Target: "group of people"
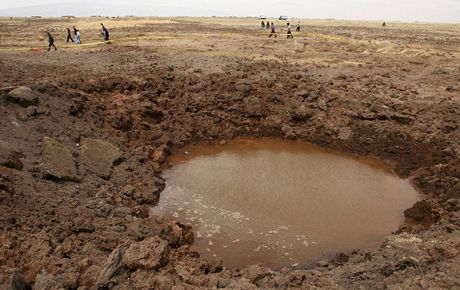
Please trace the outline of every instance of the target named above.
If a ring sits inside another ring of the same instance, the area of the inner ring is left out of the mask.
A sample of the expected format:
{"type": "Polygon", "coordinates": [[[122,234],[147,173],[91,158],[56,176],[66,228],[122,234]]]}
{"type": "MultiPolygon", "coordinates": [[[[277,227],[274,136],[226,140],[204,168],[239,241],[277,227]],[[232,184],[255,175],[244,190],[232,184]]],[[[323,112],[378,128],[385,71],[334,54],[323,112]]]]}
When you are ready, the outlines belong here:
{"type": "MultiPolygon", "coordinates": [[[[70,28],[66,28],[67,32],[67,36],[66,41],[67,43],[71,42],[76,44],[80,44],[81,42],[81,37],[80,32],[74,25],[73,28],[73,38],[72,36],[72,32],[70,28]]],[[[48,30],[46,33],[48,37],[48,51],[50,51],[52,47],[56,50],[58,50],[57,49],[54,43],[54,38],[48,30]]],[[[103,36],[103,40],[107,42],[109,41],[109,32],[107,28],[101,22],[101,30],[102,28],[101,35],[103,36]]]]}
{"type": "MultiPolygon", "coordinates": [[[[262,19],[261,24],[261,28],[266,29],[270,29],[271,31],[270,35],[269,33],[269,37],[270,39],[273,35],[276,39],[277,36],[276,31],[276,26],[272,21],[271,23],[268,21],[265,23],[262,19]]],[[[287,26],[287,38],[294,38],[293,34],[292,33],[292,27],[288,21],[287,26]]],[[[300,32],[300,21],[299,21],[296,27],[296,32],[300,32]]]]}
{"type": "Polygon", "coordinates": [[[74,38],[72,38],[71,32],[70,28],[66,28],[67,30],[67,37],[66,41],[67,43],[71,42],[76,44],[80,44],[81,43],[80,32],[74,25],[73,28],[74,38]]]}
{"type": "MultiPolygon", "coordinates": [[[[66,41],[67,43],[71,42],[77,44],[81,44],[81,38],[80,31],[73,25],[73,38],[72,36],[72,32],[70,28],[66,28],[67,32],[67,37],[66,41]]],[[[261,26],[264,29],[269,29],[272,31],[269,35],[270,39],[273,35],[277,39],[276,28],[274,23],[267,20],[266,24],[262,19],[261,26]]],[[[58,50],[54,44],[54,38],[48,30],[46,33],[48,37],[48,51],[50,51],[52,47],[56,50],[58,50]]],[[[101,35],[103,36],[103,40],[107,42],[109,41],[109,32],[107,28],[101,22],[101,30],[102,28],[101,35]]],[[[292,31],[292,27],[288,21],[287,26],[287,38],[294,38],[292,31]]],[[[296,32],[300,32],[300,20],[296,27],[296,32]]]]}

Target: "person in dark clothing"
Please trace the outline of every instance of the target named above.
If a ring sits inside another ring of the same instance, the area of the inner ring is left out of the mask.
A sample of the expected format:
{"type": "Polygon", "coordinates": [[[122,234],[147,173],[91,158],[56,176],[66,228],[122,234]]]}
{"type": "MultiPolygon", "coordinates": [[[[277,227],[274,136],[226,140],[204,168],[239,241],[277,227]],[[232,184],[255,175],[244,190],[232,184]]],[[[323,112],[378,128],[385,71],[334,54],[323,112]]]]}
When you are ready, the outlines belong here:
{"type": "Polygon", "coordinates": [[[103,24],[104,23],[101,23],[102,31],[101,35],[102,33],[104,40],[105,41],[109,41],[109,32],[103,24]]]}
{"type": "Polygon", "coordinates": [[[301,21],[299,21],[296,27],[296,32],[300,32],[301,31],[300,22],[301,21]]]}
{"type": "Polygon", "coordinates": [[[70,28],[67,28],[67,37],[66,42],[69,43],[69,41],[74,42],[74,41],[71,35],[71,31],[70,28]]]}
{"type": "Polygon", "coordinates": [[[47,33],[49,46],[48,47],[48,51],[50,51],[51,47],[54,47],[55,51],[57,51],[57,49],[55,45],[54,44],[54,39],[52,35],[51,36],[50,32],[45,32],[47,33]]]}
{"type": "Polygon", "coordinates": [[[109,41],[109,32],[105,27],[104,34],[104,39],[105,41],[109,41]]]}
{"type": "Polygon", "coordinates": [[[265,23],[262,19],[261,24],[261,28],[264,29],[265,29],[265,23]]]}
{"type": "Polygon", "coordinates": [[[270,27],[269,21],[267,21],[266,25],[266,29],[269,29],[270,27]]]}
{"type": "Polygon", "coordinates": [[[276,29],[276,27],[274,23],[272,21],[271,26],[271,32],[269,36],[269,38],[271,38],[273,34],[275,37],[276,38],[277,38],[276,29]]]}

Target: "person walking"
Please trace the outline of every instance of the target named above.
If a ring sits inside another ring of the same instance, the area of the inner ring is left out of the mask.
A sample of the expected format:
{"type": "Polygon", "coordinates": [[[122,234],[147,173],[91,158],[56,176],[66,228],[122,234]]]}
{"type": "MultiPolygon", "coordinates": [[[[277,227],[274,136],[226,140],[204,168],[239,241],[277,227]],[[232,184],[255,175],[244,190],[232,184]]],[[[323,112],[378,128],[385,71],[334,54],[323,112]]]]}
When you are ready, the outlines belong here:
{"type": "Polygon", "coordinates": [[[276,29],[276,27],[274,23],[272,21],[270,28],[271,28],[271,32],[269,36],[269,38],[271,38],[273,34],[275,37],[276,38],[277,38],[276,29]]]}
{"type": "Polygon", "coordinates": [[[68,44],[70,40],[73,44],[74,41],[71,35],[71,31],[70,28],[67,28],[67,37],[66,41],[68,44]]]}
{"type": "Polygon", "coordinates": [[[81,39],[80,32],[75,26],[73,27],[74,33],[74,42],[75,44],[79,44],[81,43],[81,39]]]}
{"type": "Polygon", "coordinates": [[[292,34],[292,28],[289,22],[287,24],[287,38],[294,38],[292,34]]]}
{"type": "Polygon", "coordinates": [[[51,47],[54,47],[55,51],[57,51],[57,49],[55,45],[54,44],[54,39],[52,35],[51,36],[50,32],[47,31],[48,41],[49,45],[48,46],[48,51],[50,51],[51,47]]]}
{"type": "Polygon", "coordinates": [[[80,30],[79,30],[74,27],[73,30],[75,42],[75,44],[79,44],[81,43],[80,30]]]}
{"type": "Polygon", "coordinates": [[[104,41],[109,41],[109,32],[103,24],[104,23],[101,23],[102,31],[102,33],[101,33],[103,36],[104,41]]]}
{"type": "Polygon", "coordinates": [[[77,30],[75,38],[75,42],[76,44],[80,44],[81,42],[81,35],[79,30],[77,30]]]}
{"type": "Polygon", "coordinates": [[[298,23],[296,27],[296,32],[300,32],[301,31],[300,22],[299,20],[298,23]]]}

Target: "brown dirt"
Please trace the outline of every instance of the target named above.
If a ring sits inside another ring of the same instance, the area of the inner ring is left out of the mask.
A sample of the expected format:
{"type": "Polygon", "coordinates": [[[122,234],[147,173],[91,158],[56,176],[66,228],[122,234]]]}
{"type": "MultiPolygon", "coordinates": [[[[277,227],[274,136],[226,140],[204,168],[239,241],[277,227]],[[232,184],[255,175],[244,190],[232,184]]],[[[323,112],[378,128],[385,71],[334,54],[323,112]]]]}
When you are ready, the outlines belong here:
{"type": "MultiPolygon", "coordinates": [[[[270,39],[257,28],[258,21],[249,19],[121,19],[103,20],[114,38],[131,35],[172,35],[181,37],[159,40],[143,40],[76,49],[63,49],[64,28],[73,24],[59,19],[1,19],[1,48],[44,45],[37,33],[49,29],[54,32],[59,50],[54,52],[0,50],[0,288],[27,289],[187,289],[223,288],[235,289],[362,288],[460,288],[460,54],[460,27],[456,25],[397,24],[384,29],[367,22],[303,21],[306,36],[295,35],[295,40],[270,39]],[[401,177],[410,177],[426,198],[406,211],[407,223],[375,249],[362,249],[325,258],[316,265],[306,265],[304,270],[273,270],[252,265],[242,270],[223,269],[220,261],[205,261],[188,249],[193,240],[193,228],[159,217],[149,217],[147,208],[157,201],[164,186],[160,166],[171,152],[186,144],[231,139],[240,136],[271,136],[303,140],[338,150],[377,157],[390,162],[401,177]],[[27,86],[33,90],[11,96],[11,91],[18,86],[27,86]]],[[[84,41],[97,40],[100,19],[79,19],[75,24],[94,29],[81,32],[84,41]]]]}

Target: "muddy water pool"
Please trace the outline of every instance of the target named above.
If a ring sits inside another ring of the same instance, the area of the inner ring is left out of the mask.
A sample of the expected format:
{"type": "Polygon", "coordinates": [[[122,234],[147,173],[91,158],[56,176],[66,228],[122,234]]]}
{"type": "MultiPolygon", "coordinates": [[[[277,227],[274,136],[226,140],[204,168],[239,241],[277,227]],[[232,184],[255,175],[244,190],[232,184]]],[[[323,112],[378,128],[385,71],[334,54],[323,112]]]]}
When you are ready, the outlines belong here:
{"type": "Polygon", "coordinates": [[[389,166],[380,161],[327,150],[306,143],[271,139],[237,139],[222,145],[196,145],[184,148],[169,159],[170,167],[162,173],[166,180],[166,188],[161,194],[159,205],[152,209],[152,213],[169,216],[194,227],[196,238],[193,248],[203,256],[212,259],[224,259],[224,266],[237,268],[254,263],[276,268],[286,266],[301,267],[338,252],[377,246],[385,236],[396,230],[403,221],[403,211],[421,198],[409,182],[393,174],[389,166]]]}

